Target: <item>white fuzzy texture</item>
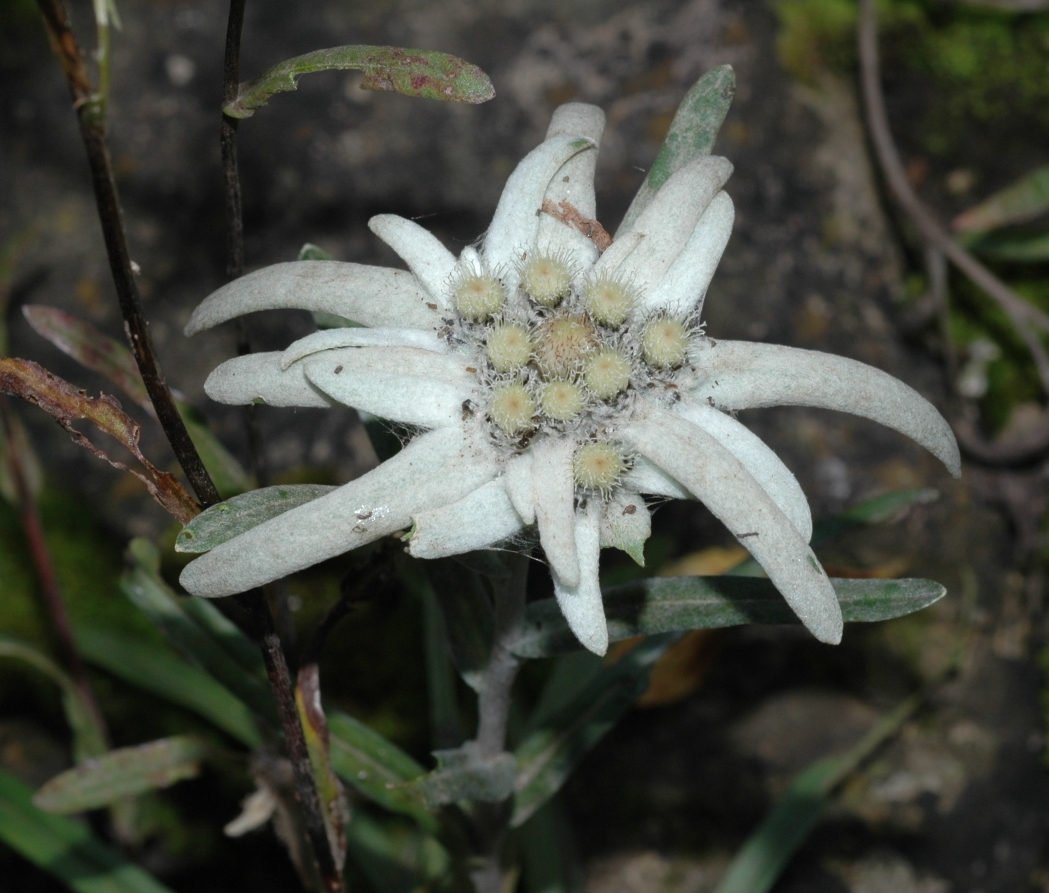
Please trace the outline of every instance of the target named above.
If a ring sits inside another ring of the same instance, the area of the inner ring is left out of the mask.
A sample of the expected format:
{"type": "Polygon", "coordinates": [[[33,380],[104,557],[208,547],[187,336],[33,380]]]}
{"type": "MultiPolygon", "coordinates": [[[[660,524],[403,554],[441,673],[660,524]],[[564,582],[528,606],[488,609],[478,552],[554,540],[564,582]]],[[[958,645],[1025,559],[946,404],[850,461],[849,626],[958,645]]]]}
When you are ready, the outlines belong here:
{"type": "Polygon", "coordinates": [[[639,565],[644,566],[643,546],[651,534],[651,514],[640,494],[620,487],[603,506],[601,515],[600,538],[601,548],[612,547],[620,549],[630,554],[639,565]]]}
{"type": "Polygon", "coordinates": [[[602,275],[611,275],[616,272],[630,254],[639,248],[644,240],[644,234],[636,232],[631,232],[615,240],[604,252],[592,268],[591,277],[596,278],[602,275]]]}
{"type": "Polygon", "coordinates": [[[379,326],[434,329],[440,324],[439,315],[426,305],[433,300],[412,274],[405,271],[333,261],[296,261],[276,264],[243,276],[212,293],[195,309],[185,329],[185,335],[190,336],[241,315],[256,311],[285,308],[329,312],[368,326],[379,326]]]}
{"type": "Polygon", "coordinates": [[[705,432],[676,415],[652,407],[640,418],[624,427],[621,432],[625,441],[689,488],[755,558],[805,626],[821,641],[833,644],[840,642],[843,622],[836,596],[828,577],[809,547],[777,505],[731,453],[705,432]]]}
{"type": "Polygon", "coordinates": [[[261,401],[270,406],[328,408],[337,404],[307,380],[301,367],[287,372],[281,370],[281,352],[263,352],[234,358],[223,363],[213,370],[204,384],[205,393],[216,402],[233,405],[245,405],[261,401]]]}
{"type": "Polygon", "coordinates": [[[497,478],[472,492],[455,503],[411,516],[415,527],[407,549],[414,557],[430,559],[443,557],[486,548],[518,533],[524,525],[506,491],[503,478],[497,478]]]}
{"type": "Polygon", "coordinates": [[[504,478],[504,485],[509,498],[524,524],[530,525],[536,522],[535,504],[532,493],[532,481],[533,459],[531,451],[516,456],[508,461],[504,478]]]}
{"type": "Polygon", "coordinates": [[[594,151],[594,141],[580,135],[562,135],[543,142],[522,159],[508,180],[501,196],[484,242],[484,256],[491,269],[501,271],[510,293],[516,288],[518,280],[515,261],[534,247],[539,226],[539,214],[548,186],[556,173],[569,159],[583,151],[594,151]]]}
{"type": "Polygon", "coordinates": [[[570,628],[584,647],[601,657],[606,653],[608,645],[608,634],[599,579],[600,527],[601,507],[592,499],[586,508],[574,514],[573,535],[578,553],[579,573],[577,583],[569,584],[554,568],[553,575],[555,596],[570,628]]]}
{"type": "Polygon", "coordinates": [[[369,229],[398,254],[427,291],[442,313],[448,310],[448,286],[456,265],[456,259],[437,237],[415,222],[397,215],[383,214],[371,218],[368,223],[369,229]]]}
{"type": "Polygon", "coordinates": [[[339,402],[393,421],[431,428],[461,424],[464,401],[478,397],[476,375],[466,371],[469,362],[458,356],[405,347],[332,349],[304,361],[306,378],[319,389],[339,402]]]}
{"type": "Polygon", "coordinates": [[[643,295],[639,303],[639,310],[664,310],[673,315],[686,315],[694,311],[701,312],[706,293],[730,237],[735,215],[733,202],[726,192],[718,192],[704,211],[687,243],[672,263],[657,287],[643,295]]]}
{"type": "Polygon", "coordinates": [[[296,362],[314,354],[331,349],[354,347],[409,347],[423,349],[438,353],[444,353],[448,351],[447,343],[439,338],[435,332],[412,329],[365,328],[350,327],[323,330],[304,337],[292,343],[282,354],[282,368],[286,369],[296,362]]]}
{"type": "Polygon", "coordinates": [[[703,212],[731,174],[733,167],[727,159],[714,156],[704,156],[691,161],[673,174],[658,191],[652,201],[627,231],[644,234],[644,241],[619,265],[619,274],[629,279],[644,294],[656,288],[689,240],[703,212]]]}
{"type": "Polygon", "coordinates": [[[532,492],[540,538],[540,542],[552,570],[565,586],[573,588],[579,585],[580,571],[575,539],[574,500],[575,485],[572,466],[575,444],[571,437],[547,437],[536,442],[531,449],[533,457],[532,492]]]}
{"type": "Polygon", "coordinates": [[[454,502],[491,480],[498,473],[498,458],[485,437],[475,430],[448,428],[421,435],[400,452],[370,472],[327,495],[264,522],[191,562],[183,571],[179,581],[190,594],[206,597],[221,597],[261,586],[410,526],[410,515],[454,502]]]}
{"type": "Polygon", "coordinates": [[[631,490],[652,495],[676,499],[694,499],[692,495],[684,486],[643,456],[638,456],[634,460],[630,470],[624,477],[622,485],[631,490]]]}
{"type": "MultiPolygon", "coordinates": [[[[583,151],[572,157],[559,168],[551,179],[543,198],[550,201],[560,209],[560,202],[566,202],[590,220],[596,217],[596,203],[594,181],[597,153],[605,124],[605,114],[598,106],[581,103],[566,103],[554,111],[545,139],[563,136],[576,136],[588,138],[594,143],[594,151],[583,151]]],[[[599,253],[593,241],[575,227],[565,223],[548,214],[541,214],[536,240],[536,252],[550,255],[560,251],[568,251],[576,268],[585,269],[593,264],[599,253]]]]}
{"type": "Polygon", "coordinates": [[[960,476],[960,456],[952,430],[941,414],[919,393],[894,377],[876,368],[857,361],[825,353],[780,346],[744,342],[718,341],[704,347],[694,359],[705,377],[693,387],[692,395],[698,401],[712,400],[715,406],[726,411],[781,405],[802,405],[842,411],[871,419],[908,436],[937,456],[955,477],[960,476]]]}
{"type": "Polygon", "coordinates": [[[778,457],[760,438],[739,422],[717,409],[688,400],[682,400],[672,409],[675,413],[708,433],[732,454],[778,506],[806,542],[811,539],[812,531],[811,511],[806,497],[795,476],[778,457]]]}

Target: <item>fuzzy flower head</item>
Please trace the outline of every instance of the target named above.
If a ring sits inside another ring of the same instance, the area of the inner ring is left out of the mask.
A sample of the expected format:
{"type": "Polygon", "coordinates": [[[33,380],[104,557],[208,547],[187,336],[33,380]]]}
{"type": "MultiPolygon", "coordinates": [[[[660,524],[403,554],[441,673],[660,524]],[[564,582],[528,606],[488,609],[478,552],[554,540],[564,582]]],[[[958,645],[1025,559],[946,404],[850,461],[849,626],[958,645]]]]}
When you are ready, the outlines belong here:
{"type": "Polygon", "coordinates": [[[645,497],[701,499],[753,555],[805,625],[823,642],[840,641],[843,620],[832,585],[808,544],[813,526],[808,504],[794,476],[767,446],[733,417],[738,409],[778,405],[807,405],[847,411],[876,420],[914,438],[957,472],[960,458],[948,424],[922,396],[884,372],[851,360],[812,351],[708,338],[699,322],[703,299],[731,232],[734,204],[722,189],[733,170],[727,159],[705,156],[683,163],[611,240],[599,240],[592,175],[605,117],[597,107],[571,103],[556,110],[545,141],[525,157],[508,180],[484,241],[454,257],[432,234],[408,219],[383,214],[369,221],[372,231],[403,257],[409,272],[330,261],[292,262],[268,267],[225,286],[196,308],[187,335],[253,310],[290,307],[335,313],[361,325],[311,334],[281,352],[242,356],[218,366],[204,386],[211,397],[223,403],[311,407],[350,406],[421,431],[401,452],[353,482],[238,535],[186,566],[180,582],[193,594],[215,598],[258,586],[398,531],[408,530],[406,547],[417,558],[435,558],[491,547],[536,524],[562,611],[579,640],[595,653],[605,653],[608,638],[598,577],[600,548],[617,547],[639,559],[652,525],[645,497]]]}

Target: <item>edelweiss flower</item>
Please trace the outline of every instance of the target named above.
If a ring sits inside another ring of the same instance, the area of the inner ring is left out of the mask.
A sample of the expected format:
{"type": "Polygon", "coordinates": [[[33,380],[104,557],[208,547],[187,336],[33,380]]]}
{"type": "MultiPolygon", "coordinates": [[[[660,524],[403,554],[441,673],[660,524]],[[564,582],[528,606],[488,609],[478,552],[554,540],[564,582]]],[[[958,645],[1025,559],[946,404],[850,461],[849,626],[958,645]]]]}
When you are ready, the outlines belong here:
{"type": "Polygon", "coordinates": [[[699,323],[704,295],[731,232],[734,205],[722,189],[733,168],[725,158],[699,157],[675,171],[641,212],[630,214],[612,242],[595,221],[594,165],[605,117],[597,107],[570,103],[556,110],[545,141],[525,157],[509,178],[484,241],[455,257],[430,233],[408,219],[383,214],[370,220],[370,228],[402,257],[411,272],[326,261],[281,263],[250,274],[215,292],[198,307],[185,330],[190,335],[246,312],[276,308],[298,308],[335,313],[364,327],[321,331],[297,341],[284,351],[238,357],[219,366],[205,383],[207,394],[223,403],[307,407],[350,406],[422,431],[398,454],[353,482],[241,534],[187,565],[180,580],[191,594],[213,597],[243,592],[405,528],[409,553],[429,559],[490,547],[535,523],[564,615],[582,644],[603,654],[608,640],[598,576],[599,550],[611,545],[640,560],[651,526],[644,495],[702,500],[753,555],[805,625],[823,642],[839,642],[843,620],[832,585],[808,544],[813,529],[808,503],[794,476],[768,447],[732,416],[737,409],[801,404],[853,412],[894,428],[931,450],[957,475],[960,461],[951,428],[933,407],[913,389],[869,365],[817,352],[743,342],[713,341],[699,323]]]}

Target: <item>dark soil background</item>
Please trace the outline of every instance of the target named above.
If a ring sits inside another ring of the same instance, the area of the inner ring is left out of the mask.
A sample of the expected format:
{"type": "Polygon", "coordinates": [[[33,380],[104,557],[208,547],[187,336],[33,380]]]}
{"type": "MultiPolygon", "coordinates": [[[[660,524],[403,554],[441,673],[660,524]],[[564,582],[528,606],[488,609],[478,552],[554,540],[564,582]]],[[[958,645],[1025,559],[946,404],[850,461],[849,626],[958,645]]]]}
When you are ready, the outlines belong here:
{"type": "MultiPolygon", "coordinates": [[[[962,893],[1044,890],[1049,879],[1049,793],[1038,651],[1045,639],[1041,525],[1046,477],[1041,465],[1004,472],[969,465],[961,483],[902,436],[853,417],[792,409],[748,413],[745,419],[798,474],[818,519],[885,490],[928,485],[941,495],[886,525],[854,532],[819,552],[833,574],[930,577],[947,585],[948,597],[919,615],[873,628],[849,627],[840,648],[823,647],[799,630],[753,627],[703,637],[678,672],[683,696],[632,713],[586,760],[561,799],[584,884],[595,893],[711,891],[730,858],[798,769],[859,739],[881,714],[958,662],[958,674],[935,686],[926,706],[852,781],[774,889],[780,893],[962,893]]],[[[772,2],[571,0],[314,2],[295,4],[250,0],[243,44],[245,78],[295,53],[350,42],[444,49],[482,66],[496,85],[497,99],[473,108],[363,92],[354,72],[309,75],[239,127],[248,267],[292,259],[307,240],[345,261],[399,263],[365,228],[370,215],[389,211],[420,220],[456,250],[484,230],[512,165],[541,139],[555,105],[572,99],[598,103],[609,115],[598,166],[599,217],[611,231],[628,205],[688,86],[715,64],[735,65],[739,90],[715,151],[733,160],[737,227],[706,303],[709,334],[826,350],[874,364],[914,386],[952,418],[965,410],[953,391],[936,334],[903,325],[922,251],[882,196],[865,140],[849,60],[785,55],[782,23],[772,2]]],[[[242,416],[207,402],[201,389],[208,370],[234,353],[233,331],[209,332],[189,341],[180,332],[193,306],[223,281],[225,245],[217,135],[225,4],[195,0],[124,0],[124,32],[115,34],[111,139],[133,257],[168,380],[202,409],[225,442],[247,462],[242,416]]],[[[0,41],[0,239],[33,229],[9,316],[11,355],[31,358],[94,392],[106,386],[31,332],[19,311],[25,302],[61,306],[120,338],[121,328],[68,95],[32,7],[13,4],[0,41]]],[[[887,53],[887,94],[894,130],[926,193],[945,217],[1046,159],[1046,125],[1018,99],[991,125],[947,128],[940,85],[909,67],[905,33],[887,53]],[[942,185],[963,164],[979,172],[978,190],[961,194],[942,185]]],[[[135,488],[76,447],[41,412],[22,411],[51,484],[44,506],[50,534],[70,547],[73,610],[91,614],[88,597],[121,600],[114,584],[93,597],[74,577],[116,578],[122,545],[131,534],[171,538],[165,516],[135,488]]],[[[171,791],[174,832],[146,863],[176,890],[293,890],[297,882],[278,843],[265,832],[228,844],[214,830],[233,815],[248,782],[209,778],[171,791]]],[[[371,611],[333,643],[325,691],[423,757],[427,748],[416,618],[398,604],[371,611]]],[[[353,412],[260,411],[266,464],[278,478],[306,466],[314,480],[345,480],[369,468],[375,457],[353,412]]],[[[24,674],[0,670],[0,764],[38,783],[62,765],[65,734],[54,696],[24,674]]],[[[24,547],[16,525],[5,522],[0,581],[0,629],[46,640],[19,557],[24,547]]],[[[655,548],[674,558],[729,545],[730,537],[697,505],[671,505],[657,512],[655,548]]],[[[99,677],[120,743],[133,743],[183,718],[151,719],[99,677]]],[[[273,349],[310,330],[308,314],[258,314],[249,325],[256,348],[273,349]]],[[[0,890],[53,890],[57,885],[0,846],[0,890]]],[[[146,430],[146,452],[162,466],[172,461],[158,432],[146,430]]],[[[88,33],[90,5],[71,7],[79,32],[88,33]]],[[[304,596],[300,625],[321,611],[304,596]]],[[[929,3],[931,21],[958,5],[929,3]]]]}

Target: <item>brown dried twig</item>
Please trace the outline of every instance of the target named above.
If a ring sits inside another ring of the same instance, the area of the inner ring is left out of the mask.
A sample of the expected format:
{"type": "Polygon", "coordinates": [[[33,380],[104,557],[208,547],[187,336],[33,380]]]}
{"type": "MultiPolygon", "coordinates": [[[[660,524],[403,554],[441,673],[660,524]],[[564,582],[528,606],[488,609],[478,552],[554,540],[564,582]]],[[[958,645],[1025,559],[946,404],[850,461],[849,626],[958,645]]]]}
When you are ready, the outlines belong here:
{"type": "Polygon", "coordinates": [[[599,251],[605,251],[612,243],[612,239],[601,223],[584,215],[574,206],[565,200],[556,204],[550,199],[545,199],[542,206],[541,211],[570,226],[574,227],[593,242],[599,251]]]}

